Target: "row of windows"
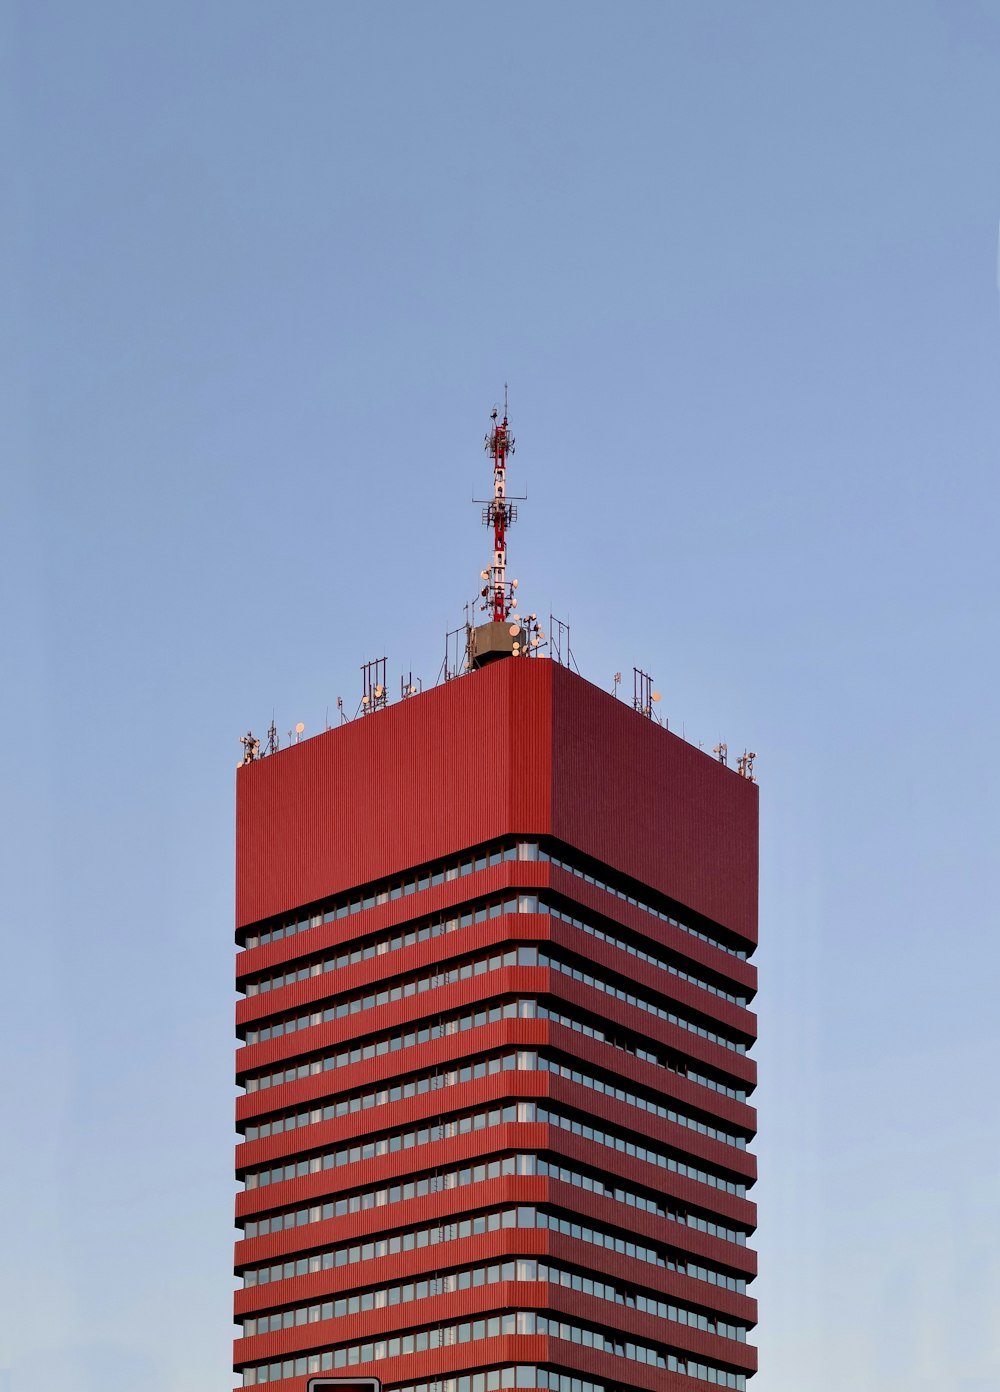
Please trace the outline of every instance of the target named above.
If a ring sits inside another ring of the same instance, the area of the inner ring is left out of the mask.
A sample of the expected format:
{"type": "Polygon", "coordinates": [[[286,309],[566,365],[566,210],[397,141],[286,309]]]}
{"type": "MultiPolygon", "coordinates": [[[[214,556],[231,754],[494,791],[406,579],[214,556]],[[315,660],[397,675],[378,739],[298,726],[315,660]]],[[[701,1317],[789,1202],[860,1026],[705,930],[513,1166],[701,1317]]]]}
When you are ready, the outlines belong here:
{"type": "MultiPolygon", "coordinates": [[[[328,1023],[379,1006],[395,1002],[504,967],[518,965],[537,965],[535,949],[529,946],[520,950],[526,957],[521,961],[516,948],[497,954],[470,959],[450,968],[435,970],[378,991],[341,999],[338,1003],[303,1016],[281,1020],[259,1027],[246,1030],[246,1044],[254,1044],[323,1023],[328,1023]]],[[[499,913],[504,905],[498,905],[499,913]]]]}
{"type": "MultiPolygon", "coordinates": [[[[320,959],[244,983],[243,990],[246,997],[251,997],[398,951],[499,916],[504,912],[517,913],[518,900],[509,898],[486,900],[424,921],[407,929],[327,958],[320,959]]],[[[537,902],[532,894],[531,903],[537,902]]]]}
{"type": "Polygon", "coordinates": [[[686,1018],[613,985],[577,968],[551,957],[547,952],[537,951],[537,965],[549,967],[589,986],[712,1042],[719,1044],[729,1050],[742,1054],[746,1054],[746,1044],[729,1039],[692,1022],[686,1018]]]}
{"type": "Polygon", "coordinates": [[[504,1282],[536,1282],[554,1285],[731,1340],[745,1342],[746,1330],[744,1326],[710,1318],[694,1310],[663,1301],[639,1291],[621,1288],[610,1282],[597,1280],[533,1258],[510,1258],[502,1262],[419,1279],[401,1284],[333,1298],[243,1320],[243,1336],[248,1337],[359,1314],[504,1282]]]}
{"type": "Polygon", "coordinates": [[[528,1153],[519,1153],[476,1165],[413,1179],[304,1208],[249,1221],[244,1225],[243,1236],[247,1239],[373,1209],[506,1177],[544,1175],[563,1179],[596,1193],[662,1217],[678,1218],[654,1201],[581,1175],[569,1180],[570,1172],[528,1153]]]}
{"type": "Polygon", "coordinates": [[[521,1000],[479,1009],[475,1012],[438,1020],[435,1024],[424,1024],[403,1033],[391,1035],[329,1055],[270,1073],[248,1077],[243,1085],[248,1093],[269,1088],[408,1048],[504,1019],[535,1018],[534,1001],[521,1000]]]}
{"type": "Polygon", "coordinates": [[[529,1207],[503,1210],[429,1227],[397,1233],[350,1246],[327,1250],[244,1271],[244,1286],[249,1287],[262,1285],[407,1252],[505,1229],[536,1227],[535,1210],[529,1207]]]}
{"type": "Polygon", "coordinates": [[[715,1127],[636,1093],[623,1089],[531,1050],[519,1050],[515,1053],[483,1058],[452,1068],[435,1070],[400,1083],[392,1083],[372,1091],[342,1098],[335,1102],[263,1123],[257,1129],[260,1138],[319,1123],[493,1076],[505,1071],[532,1071],[547,1072],[733,1147],[746,1149],[746,1139],[715,1127]]]}
{"type": "Polygon", "coordinates": [[[693,1179],[722,1191],[741,1197],[746,1196],[746,1185],[741,1182],[730,1181],[680,1161],[653,1149],[552,1111],[541,1105],[535,1105],[535,1118],[540,1122],[553,1125],[577,1135],[680,1175],[693,1179]]]}
{"type": "Polygon", "coordinates": [[[534,1103],[521,1102],[507,1105],[372,1140],[261,1171],[248,1173],[243,1180],[248,1190],[351,1164],[503,1124],[515,1122],[534,1122],[537,1108],[534,1103]]]}
{"type": "Polygon", "coordinates": [[[433,1091],[515,1069],[528,1070],[534,1068],[526,1052],[481,1059],[461,1067],[420,1075],[405,1082],[387,1085],[372,1092],[351,1096],[304,1111],[275,1118],[259,1125],[247,1127],[245,1140],[260,1139],[390,1103],[394,1103],[433,1091]]]}
{"type": "MultiPolygon", "coordinates": [[[[323,1023],[328,1023],[379,1006],[391,1003],[510,966],[539,966],[550,967],[712,1042],[738,1053],[746,1054],[746,1045],[716,1033],[656,1004],[618,988],[555,958],[534,946],[523,946],[500,953],[470,959],[451,967],[430,972],[380,990],[342,999],[336,1003],[302,1016],[286,1019],[247,1029],[245,1038],[246,1044],[254,1044],[323,1023]]],[[[535,896],[522,895],[517,899],[491,905],[483,911],[488,914],[519,911],[509,906],[520,904],[538,905],[535,896]]],[[[521,912],[534,912],[536,908],[524,908],[521,912]]]]}
{"type": "Polygon", "coordinates": [[[641,1260],[728,1290],[746,1293],[746,1278],[735,1278],[713,1268],[707,1268],[669,1251],[664,1253],[656,1248],[649,1248],[583,1225],[572,1219],[539,1211],[536,1225],[561,1234],[641,1260]]]}
{"type": "MultiPolygon", "coordinates": [[[[746,951],[729,946],[720,940],[681,921],[670,914],[651,905],[553,854],[540,849],[537,856],[540,861],[548,862],[630,904],[684,932],[721,950],[729,955],[745,961],[749,955],[746,951]]],[[[532,859],[530,855],[522,858],[532,859]]]]}
{"type": "Polygon", "coordinates": [[[552,1231],[589,1244],[738,1293],[746,1293],[747,1279],[728,1276],[716,1269],[703,1267],[668,1249],[651,1247],[533,1206],[519,1206],[371,1239],[353,1245],[305,1255],[243,1272],[245,1287],[258,1286],[456,1241],[507,1229],[538,1229],[552,1231]]]}
{"type": "Polygon", "coordinates": [[[722,1143],[736,1148],[745,1149],[747,1144],[746,1138],[727,1132],[648,1099],[640,1095],[592,1077],[576,1069],[540,1054],[527,1056],[538,1061],[534,1064],[521,1064],[522,1053],[518,1053],[518,1068],[525,1067],[529,1069],[533,1066],[539,1071],[545,1071],[558,1075],[584,1087],[623,1102],[722,1143]]]}
{"type": "Polygon", "coordinates": [[[748,998],[728,991],[675,966],[652,952],[620,938],[553,904],[547,896],[519,894],[516,901],[508,896],[500,900],[473,902],[413,925],[404,932],[395,931],[390,935],[327,957],[284,969],[245,983],[243,989],[246,996],[250,997],[377,958],[488,920],[504,912],[536,912],[544,916],[552,916],[614,947],[732,1003],[745,1008],[748,998]],[[534,903],[534,908],[522,907],[527,903],[534,903]],[[508,906],[516,902],[517,910],[508,906]]]}
{"type": "Polygon", "coordinates": [[[539,1002],[535,1012],[537,1018],[549,1019],[570,1029],[596,1039],[633,1056],[680,1075],[691,1081],[738,1101],[744,1102],[748,1099],[745,1089],[735,1088],[695,1071],[685,1062],[665,1056],[638,1045],[633,1045],[629,1036],[616,1033],[611,1035],[603,1029],[580,1022],[539,1002]]]}
{"type": "MultiPolygon", "coordinates": [[[[243,1085],[249,1093],[364,1061],[506,1019],[523,1018],[547,1019],[682,1076],[691,1081],[739,1101],[746,1101],[747,1093],[694,1071],[686,1063],[632,1044],[629,1036],[609,1033],[603,1029],[584,1023],[530,998],[524,998],[504,1004],[482,1008],[389,1036],[270,1073],[248,1077],[243,1085]]],[[[245,1139],[256,1139],[269,1133],[262,1127],[247,1126],[245,1139]]]]}
{"type": "Polygon", "coordinates": [[[539,899],[539,911],[568,923],[586,933],[634,957],[669,973],[731,1003],[744,1007],[748,1005],[747,996],[735,994],[677,967],[649,951],[609,933],[586,920],[561,909],[555,905],[539,899]]]}
{"type": "Polygon", "coordinates": [[[484,1129],[509,1122],[538,1122],[552,1124],[580,1136],[728,1193],[745,1196],[746,1186],[678,1160],[672,1156],[549,1110],[535,1102],[517,1102],[500,1107],[438,1122],[405,1132],[398,1132],[337,1150],[299,1159],[258,1171],[249,1171],[244,1177],[245,1188],[249,1190],[294,1179],[484,1129]]]}
{"type": "MultiPolygon", "coordinates": [[[[621,1358],[664,1370],[702,1378],[721,1386],[738,1389],[745,1388],[746,1376],[716,1368],[705,1365],[642,1343],[624,1339],[569,1321],[531,1311],[516,1311],[446,1326],[441,1326],[332,1350],[331,1366],[334,1370],[406,1355],[498,1337],[541,1335],[580,1345],[621,1358]]],[[[244,1386],[260,1385],[294,1375],[295,1360],[291,1359],[244,1369],[244,1386]]]]}
{"type": "Polygon", "coordinates": [[[261,946],[352,915],[429,888],[505,862],[538,859],[537,850],[522,843],[517,845],[487,847],[476,853],[467,853],[460,861],[450,861],[422,871],[402,881],[395,880],[365,891],[357,891],[329,902],[311,914],[295,919],[285,920],[269,928],[248,935],[245,942],[246,948],[261,946]]]}
{"type": "Polygon", "coordinates": [[[746,1245],[746,1233],[662,1204],[655,1200],[532,1154],[520,1153],[476,1165],[406,1181],[246,1222],[243,1231],[244,1238],[250,1239],[430,1195],[505,1177],[520,1176],[539,1176],[553,1178],[615,1201],[741,1245],[746,1245]]]}
{"type": "Polygon", "coordinates": [[[598,1181],[555,1162],[538,1156],[535,1173],[557,1179],[583,1189],[602,1194],[619,1202],[647,1211],[710,1235],[741,1245],[746,1245],[746,1234],[743,1230],[733,1229],[682,1210],[662,1206],[655,1202],[617,1187],[613,1189],[598,1181]]]}
{"type": "Polygon", "coordinates": [[[679,920],[671,914],[653,906],[531,842],[520,842],[515,845],[492,845],[449,862],[416,873],[406,879],[383,883],[379,887],[342,896],[310,914],[287,920],[247,936],[245,946],[249,948],[267,944],[401,898],[504,862],[521,861],[538,861],[552,864],[688,934],[741,960],[746,960],[748,952],[730,946],[718,939],[679,920]]]}
{"type": "MultiPolygon", "coordinates": [[[[503,1389],[543,1389],[547,1392],[609,1392],[603,1384],[592,1382],[575,1376],[529,1365],[516,1365],[482,1371],[478,1373],[437,1378],[430,1382],[411,1384],[403,1387],[383,1389],[383,1392],[499,1392],[503,1389]]],[[[295,1373],[319,1372],[319,1356],[315,1356],[316,1367],[297,1366],[306,1363],[306,1359],[297,1359],[295,1373]]]]}

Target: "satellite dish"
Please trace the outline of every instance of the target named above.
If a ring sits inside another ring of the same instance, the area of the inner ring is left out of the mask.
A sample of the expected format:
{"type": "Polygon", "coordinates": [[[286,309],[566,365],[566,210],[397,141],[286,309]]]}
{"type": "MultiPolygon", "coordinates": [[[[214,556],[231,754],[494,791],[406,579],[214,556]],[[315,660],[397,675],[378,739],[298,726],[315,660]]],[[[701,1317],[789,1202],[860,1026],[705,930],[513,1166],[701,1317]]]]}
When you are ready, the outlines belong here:
{"type": "Polygon", "coordinates": [[[517,624],[512,624],[509,628],[509,635],[513,638],[517,638],[520,632],[520,626],[517,624]]]}
{"type": "Polygon", "coordinates": [[[520,645],[516,640],[512,646],[512,655],[520,655],[520,645]]]}
{"type": "Polygon", "coordinates": [[[301,735],[304,731],[305,726],[303,722],[298,722],[295,727],[295,733],[301,735]]]}
{"type": "Polygon", "coordinates": [[[657,691],[653,691],[651,694],[652,702],[659,702],[661,698],[661,694],[657,691]]]}
{"type": "Polygon", "coordinates": [[[481,579],[485,580],[489,580],[489,572],[485,569],[481,571],[481,579]]]}
{"type": "Polygon", "coordinates": [[[516,589],[518,586],[518,581],[515,577],[511,583],[512,589],[516,589]]]}
{"type": "Polygon", "coordinates": [[[362,705],[367,706],[369,703],[369,698],[367,694],[362,697],[362,705]]]}

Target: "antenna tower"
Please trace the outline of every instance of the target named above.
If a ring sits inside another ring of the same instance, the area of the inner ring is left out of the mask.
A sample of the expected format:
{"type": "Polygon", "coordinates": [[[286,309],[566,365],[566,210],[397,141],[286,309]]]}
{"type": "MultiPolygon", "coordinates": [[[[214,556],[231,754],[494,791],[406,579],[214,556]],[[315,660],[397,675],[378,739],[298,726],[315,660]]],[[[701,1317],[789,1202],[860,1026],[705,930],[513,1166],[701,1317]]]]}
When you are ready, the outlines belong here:
{"type": "Polygon", "coordinates": [[[652,689],[652,677],[642,669],[634,668],[633,694],[633,705],[635,710],[648,718],[655,719],[659,723],[663,723],[655,712],[654,706],[661,700],[661,692],[652,689]]]}
{"type": "Polygon", "coordinates": [[[755,752],[749,752],[744,749],[744,753],[737,759],[737,771],[740,776],[752,782],[757,782],[754,773],[754,762],[757,756],[755,752]]]}
{"type": "Polygon", "coordinates": [[[512,592],[517,586],[516,580],[508,584],[506,577],[506,529],[516,521],[517,513],[516,505],[508,501],[506,493],[506,463],[508,455],[514,454],[514,437],[510,434],[507,410],[507,389],[506,384],[503,421],[498,421],[498,410],[495,406],[491,414],[492,428],[485,438],[484,446],[487,453],[492,455],[494,476],[493,498],[483,510],[483,524],[493,528],[494,538],[493,562],[489,570],[482,572],[482,578],[487,582],[482,591],[483,603],[480,607],[485,611],[492,611],[492,621],[505,622],[517,604],[512,592]]]}
{"type": "Polygon", "coordinates": [[[361,667],[363,682],[363,692],[360,705],[360,709],[363,714],[370,714],[385,707],[389,703],[386,687],[386,656],[368,662],[361,667]]]}
{"type": "Polygon", "coordinates": [[[240,741],[244,748],[244,752],[242,763],[245,765],[254,761],[260,757],[260,740],[253,736],[252,732],[248,730],[245,736],[240,737],[240,741]]]}
{"type": "Polygon", "coordinates": [[[559,619],[550,613],[549,622],[549,635],[550,649],[553,659],[557,662],[580,672],[577,664],[570,645],[570,624],[559,619]]]}
{"type": "Polygon", "coordinates": [[[406,699],[422,692],[422,680],[418,677],[415,683],[411,671],[403,676],[402,674],[400,679],[401,691],[401,699],[406,699]]]}

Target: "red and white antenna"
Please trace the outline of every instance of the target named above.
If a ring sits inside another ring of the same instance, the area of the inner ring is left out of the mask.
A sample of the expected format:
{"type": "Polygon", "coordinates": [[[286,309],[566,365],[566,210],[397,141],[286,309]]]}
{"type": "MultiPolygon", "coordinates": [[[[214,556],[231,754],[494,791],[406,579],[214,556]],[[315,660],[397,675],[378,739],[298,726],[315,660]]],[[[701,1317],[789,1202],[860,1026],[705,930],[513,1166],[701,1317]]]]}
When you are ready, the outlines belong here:
{"type": "Polygon", "coordinates": [[[485,438],[485,451],[493,457],[494,479],[493,498],[483,510],[483,523],[493,528],[494,538],[493,562],[490,569],[481,571],[481,578],[487,582],[482,591],[484,602],[480,607],[485,611],[492,611],[492,621],[505,622],[518,604],[513,592],[517,588],[518,580],[506,581],[506,530],[517,518],[517,506],[509,501],[506,494],[506,458],[514,452],[514,439],[510,433],[507,411],[507,388],[505,383],[504,417],[498,423],[498,410],[495,406],[491,412],[492,428],[485,438]]]}

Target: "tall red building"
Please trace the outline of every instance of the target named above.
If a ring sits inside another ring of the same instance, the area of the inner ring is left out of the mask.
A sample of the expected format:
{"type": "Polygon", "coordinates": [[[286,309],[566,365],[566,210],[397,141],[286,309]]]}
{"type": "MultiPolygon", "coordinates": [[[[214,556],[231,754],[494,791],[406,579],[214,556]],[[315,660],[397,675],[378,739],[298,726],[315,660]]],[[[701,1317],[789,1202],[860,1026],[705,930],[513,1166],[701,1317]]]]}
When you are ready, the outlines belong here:
{"type": "Polygon", "coordinates": [[[377,1375],[392,1392],[485,1392],[514,1387],[576,1392],[686,1392],[704,1384],[742,1389],[755,1368],[752,1229],[753,1044],[757,883],[757,786],[558,663],[525,650],[245,766],[237,774],[238,1192],[234,1368],[243,1385],[304,1392],[309,1373],[377,1375]]]}

